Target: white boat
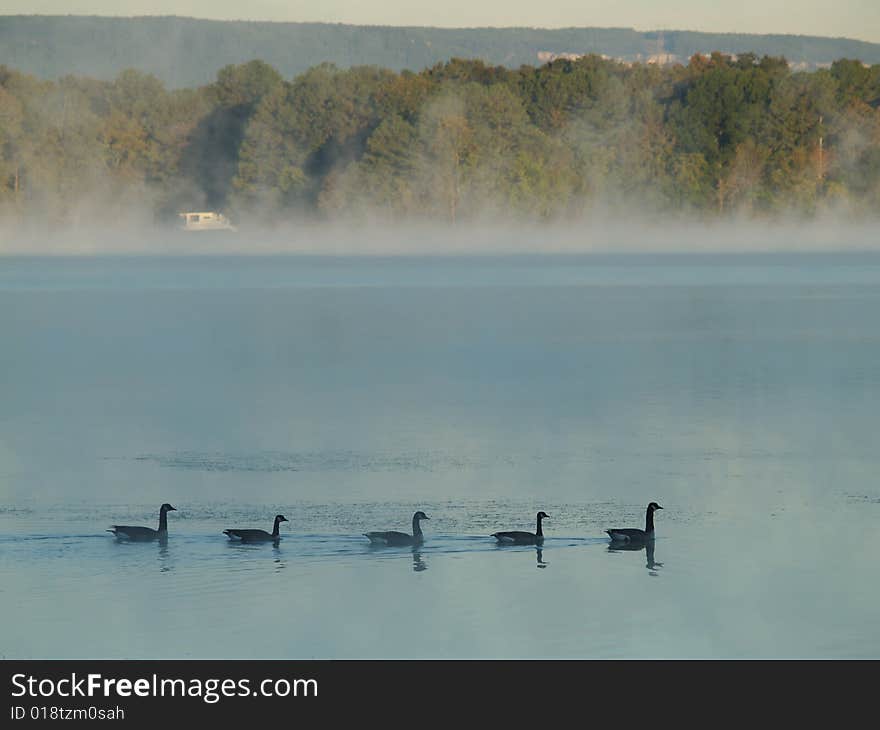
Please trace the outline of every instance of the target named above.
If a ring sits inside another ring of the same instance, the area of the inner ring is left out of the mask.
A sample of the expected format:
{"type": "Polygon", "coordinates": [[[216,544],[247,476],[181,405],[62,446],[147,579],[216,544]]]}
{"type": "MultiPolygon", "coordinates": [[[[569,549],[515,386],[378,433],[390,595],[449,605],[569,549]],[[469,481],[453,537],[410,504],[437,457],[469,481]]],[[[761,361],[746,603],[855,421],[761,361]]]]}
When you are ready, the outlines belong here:
{"type": "Polygon", "coordinates": [[[216,212],[186,212],[178,214],[183,221],[181,228],[185,231],[215,231],[220,230],[237,231],[237,228],[231,223],[227,217],[220,213],[216,212]]]}

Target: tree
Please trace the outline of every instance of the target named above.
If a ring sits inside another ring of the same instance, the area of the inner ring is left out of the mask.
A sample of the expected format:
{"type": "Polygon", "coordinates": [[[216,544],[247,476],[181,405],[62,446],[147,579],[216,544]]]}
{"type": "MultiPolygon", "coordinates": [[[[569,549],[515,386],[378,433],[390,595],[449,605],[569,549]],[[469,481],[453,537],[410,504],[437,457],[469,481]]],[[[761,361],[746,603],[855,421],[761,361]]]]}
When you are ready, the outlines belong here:
{"type": "Polygon", "coordinates": [[[240,154],[248,123],[263,98],[270,95],[282,86],[283,80],[276,70],[262,61],[255,60],[244,64],[227,66],[218,71],[216,82],[207,90],[213,104],[210,113],[203,117],[193,132],[181,163],[185,174],[201,192],[205,204],[213,209],[226,207],[235,184],[240,154]]]}

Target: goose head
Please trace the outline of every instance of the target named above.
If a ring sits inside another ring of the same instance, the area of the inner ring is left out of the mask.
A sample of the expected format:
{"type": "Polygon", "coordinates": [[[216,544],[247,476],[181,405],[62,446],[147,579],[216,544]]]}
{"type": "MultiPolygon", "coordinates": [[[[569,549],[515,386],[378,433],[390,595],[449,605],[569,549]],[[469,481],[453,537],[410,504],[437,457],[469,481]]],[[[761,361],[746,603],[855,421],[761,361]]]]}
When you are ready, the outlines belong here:
{"type": "Polygon", "coordinates": [[[275,520],[276,523],[284,522],[288,522],[289,521],[285,516],[281,515],[276,515],[275,520]]]}
{"type": "Polygon", "coordinates": [[[169,511],[178,511],[173,506],[168,503],[165,503],[161,505],[160,510],[161,513],[166,513],[169,511]]]}
{"type": "Polygon", "coordinates": [[[660,505],[655,502],[651,502],[648,506],[648,510],[652,512],[653,512],[659,509],[664,509],[660,505]]]}
{"type": "Polygon", "coordinates": [[[541,511],[537,513],[537,519],[541,520],[545,519],[549,519],[550,517],[549,515],[542,511],[541,511]]]}
{"type": "Polygon", "coordinates": [[[414,521],[415,520],[429,520],[430,518],[422,511],[417,511],[413,516],[414,521]]]}

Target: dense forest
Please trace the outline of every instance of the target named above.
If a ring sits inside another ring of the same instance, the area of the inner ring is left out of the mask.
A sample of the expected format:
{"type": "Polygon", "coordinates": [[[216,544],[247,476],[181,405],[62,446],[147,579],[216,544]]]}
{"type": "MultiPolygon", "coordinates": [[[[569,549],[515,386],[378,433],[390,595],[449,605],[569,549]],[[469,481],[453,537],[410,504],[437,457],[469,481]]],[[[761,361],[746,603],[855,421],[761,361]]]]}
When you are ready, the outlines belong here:
{"type": "Polygon", "coordinates": [[[840,58],[857,59],[869,64],[880,64],[880,44],[850,39],[789,35],[728,34],[670,30],[640,31],[630,28],[448,28],[369,26],[339,24],[224,21],[176,17],[0,16],[0,63],[47,80],[70,74],[110,80],[129,67],[157,76],[169,89],[186,88],[212,83],[220,68],[260,58],[289,79],[327,61],[341,68],[369,65],[398,71],[423,69],[452,58],[469,58],[514,69],[550,61],[553,54],[593,54],[630,62],[644,62],[653,56],[685,63],[693,54],[713,52],[783,56],[801,70],[812,70],[840,58]]]}
{"type": "Polygon", "coordinates": [[[415,72],[321,64],[287,81],[274,67],[258,60],[222,68],[213,82],[198,88],[168,90],[157,77],[129,69],[110,81],[71,75],[49,82],[0,65],[0,221],[41,219],[64,225],[85,219],[113,221],[137,211],[146,219],[171,221],[183,209],[225,210],[239,223],[267,224],[305,218],[463,221],[494,219],[572,219],[599,211],[623,215],[774,216],[791,213],[806,215],[831,209],[856,216],[875,216],[880,210],[880,66],[839,59],[827,69],[794,73],[784,58],[743,53],[734,58],[717,52],[673,66],[620,63],[592,56],[512,69],[458,58],[415,72]]]}

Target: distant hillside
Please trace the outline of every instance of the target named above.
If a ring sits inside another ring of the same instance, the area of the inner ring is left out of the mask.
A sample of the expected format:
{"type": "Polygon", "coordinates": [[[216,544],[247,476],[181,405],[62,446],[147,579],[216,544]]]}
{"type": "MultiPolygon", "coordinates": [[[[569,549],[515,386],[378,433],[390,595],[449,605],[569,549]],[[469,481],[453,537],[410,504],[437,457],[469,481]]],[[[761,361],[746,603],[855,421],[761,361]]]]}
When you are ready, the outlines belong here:
{"type": "Polygon", "coordinates": [[[840,58],[858,59],[869,64],[880,64],[880,44],[837,38],[782,35],[721,34],[680,31],[639,32],[628,28],[573,28],[567,29],[503,28],[452,29],[304,23],[231,22],[172,17],[118,18],[73,16],[0,16],[0,63],[50,80],[69,73],[107,79],[130,67],[154,74],[171,88],[196,86],[212,81],[221,67],[257,58],[265,61],[290,78],[326,60],[344,68],[357,65],[375,65],[396,70],[418,70],[453,57],[472,58],[510,67],[540,64],[557,55],[594,53],[628,61],[685,61],[694,53],[721,52],[784,56],[797,67],[812,69],[840,58]]]}

